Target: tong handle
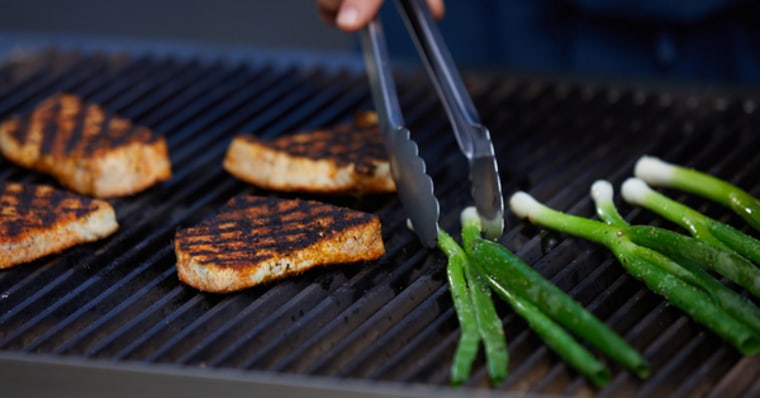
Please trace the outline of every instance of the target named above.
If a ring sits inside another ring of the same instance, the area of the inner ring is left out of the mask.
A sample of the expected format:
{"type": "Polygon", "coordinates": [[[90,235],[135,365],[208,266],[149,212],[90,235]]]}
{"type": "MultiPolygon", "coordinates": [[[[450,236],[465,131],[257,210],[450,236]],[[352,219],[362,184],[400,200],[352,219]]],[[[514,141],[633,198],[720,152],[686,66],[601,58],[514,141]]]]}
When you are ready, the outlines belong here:
{"type": "Polygon", "coordinates": [[[460,75],[427,6],[423,0],[398,0],[399,9],[403,17],[437,91],[452,125],[459,146],[464,155],[471,160],[476,157],[483,156],[493,156],[490,152],[490,138],[486,129],[481,127],[480,118],[460,75]]]}
{"type": "Polygon", "coordinates": [[[360,36],[366,68],[371,88],[373,103],[378,113],[378,121],[383,132],[389,128],[397,128],[405,124],[400,107],[391,70],[392,70],[382,27],[377,16],[360,32],[360,36]]]}

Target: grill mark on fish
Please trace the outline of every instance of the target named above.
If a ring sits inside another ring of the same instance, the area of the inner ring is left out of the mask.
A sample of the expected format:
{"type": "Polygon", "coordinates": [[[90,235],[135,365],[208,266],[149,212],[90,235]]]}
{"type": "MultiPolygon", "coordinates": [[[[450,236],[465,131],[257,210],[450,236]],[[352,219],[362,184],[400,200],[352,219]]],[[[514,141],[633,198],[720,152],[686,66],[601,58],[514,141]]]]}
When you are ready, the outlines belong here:
{"type": "Polygon", "coordinates": [[[97,205],[90,198],[82,197],[77,197],[65,191],[56,190],[46,186],[35,186],[26,184],[8,183],[0,183],[0,236],[14,237],[26,232],[30,228],[48,228],[65,219],[73,219],[82,217],[96,209],[97,205]],[[7,213],[6,209],[14,209],[13,214],[7,213]]]}
{"type": "Polygon", "coordinates": [[[51,153],[54,145],[54,141],[61,135],[56,134],[56,119],[62,118],[63,111],[63,107],[61,103],[57,103],[50,109],[51,117],[45,118],[40,118],[33,114],[31,118],[35,121],[43,124],[42,131],[42,135],[40,145],[40,152],[45,153],[51,153]]]}
{"type": "Polygon", "coordinates": [[[332,127],[283,135],[271,140],[264,140],[250,134],[237,134],[231,142],[224,159],[224,168],[231,174],[244,181],[266,189],[293,192],[308,192],[335,195],[356,195],[390,193],[396,190],[375,114],[369,112],[356,116],[353,124],[345,123],[332,127]]]}
{"type": "Polygon", "coordinates": [[[70,95],[60,94],[48,99],[30,113],[16,117],[18,122],[11,134],[18,142],[27,143],[32,139],[32,135],[26,132],[36,123],[40,123],[40,152],[44,154],[57,155],[91,155],[98,150],[116,148],[132,140],[150,143],[154,142],[162,136],[142,126],[137,126],[111,112],[105,110],[97,104],[82,101],[77,97],[70,95]],[[55,145],[61,140],[65,140],[65,145],[55,145]],[[109,129],[113,126],[118,127],[115,131],[109,129]]]}
{"type": "Polygon", "coordinates": [[[0,231],[10,237],[18,236],[22,231],[24,227],[24,220],[29,212],[28,207],[24,208],[22,204],[30,203],[31,194],[22,186],[11,186],[6,184],[2,184],[2,193],[0,202],[3,208],[14,208],[15,212],[13,215],[6,215],[3,210],[3,221],[0,225],[0,231]]]}
{"type": "Polygon", "coordinates": [[[129,126],[118,126],[121,128],[116,128],[115,127],[111,130],[111,139],[112,145],[117,146],[123,145],[127,142],[130,137],[139,137],[143,135],[144,129],[140,128],[134,124],[129,126]]]}
{"type": "Polygon", "coordinates": [[[24,140],[28,139],[28,136],[20,134],[28,128],[29,122],[28,118],[22,118],[17,116],[13,116],[6,122],[8,126],[12,126],[12,128],[9,128],[9,134],[14,139],[20,142],[24,140]]]}
{"type": "MultiPolygon", "coordinates": [[[[72,129],[71,133],[66,137],[66,134],[59,134],[67,139],[63,148],[57,148],[57,152],[63,154],[75,153],[76,147],[81,141],[88,116],[88,112],[86,110],[77,112],[76,121],[72,129]]],[[[48,121],[48,123],[52,123],[52,121],[48,121]]]]}
{"type": "Polygon", "coordinates": [[[266,260],[281,254],[306,248],[318,241],[330,239],[349,228],[368,222],[374,216],[367,214],[343,209],[317,202],[300,200],[284,201],[271,197],[234,197],[221,211],[219,216],[205,221],[198,225],[178,232],[177,239],[182,250],[197,258],[198,262],[202,264],[213,263],[223,267],[237,267],[266,260]]]}
{"type": "MultiPolygon", "coordinates": [[[[300,156],[316,160],[328,158],[334,160],[338,166],[342,167],[353,163],[357,172],[370,174],[374,170],[378,161],[388,161],[379,127],[375,125],[367,127],[354,124],[343,124],[329,129],[323,129],[308,133],[299,133],[287,136],[283,136],[263,144],[280,151],[286,152],[295,156],[300,156]]],[[[249,138],[256,140],[253,136],[249,138]]]]}
{"type": "Polygon", "coordinates": [[[64,190],[56,189],[50,186],[7,182],[0,182],[0,254],[0,270],[60,252],[78,244],[95,241],[113,233],[119,228],[112,206],[104,201],[77,195],[64,190]]]}
{"type": "Polygon", "coordinates": [[[80,142],[81,153],[92,154],[99,148],[114,148],[118,146],[101,134],[108,132],[108,127],[112,120],[113,114],[103,114],[101,120],[91,120],[82,131],[82,135],[86,138],[80,142]]]}
{"type": "Polygon", "coordinates": [[[80,194],[102,197],[127,196],[141,191],[172,176],[167,143],[161,135],[144,126],[136,125],[114,113],[107,112],[97,104],[86,102],[71,94],[58,94],[41,102],[29,113],[11,117],[0,123],[0,137],[4,143],[0,151],[6,159],[21,166],[52,175],[65,186],[80,194]]]}

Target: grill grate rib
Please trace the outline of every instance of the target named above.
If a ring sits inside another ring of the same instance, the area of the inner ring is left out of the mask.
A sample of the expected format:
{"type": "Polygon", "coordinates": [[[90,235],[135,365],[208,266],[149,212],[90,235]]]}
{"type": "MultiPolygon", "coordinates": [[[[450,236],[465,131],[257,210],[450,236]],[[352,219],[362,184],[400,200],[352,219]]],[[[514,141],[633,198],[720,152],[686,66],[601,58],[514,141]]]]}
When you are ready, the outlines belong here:
{"type": "MultiPolygon", "coordinates": [[[[407,229],[395,196],[335,198],[307,197],[376,213],[381,219],[387,254],[379,262],[313,270],[297,277],[224,296],[199,293],[177,281],[171,242],[175,230],[211,216],[226,200],[241,192],[283,196],[293,195],[260,190],[233,179],[220,166],[230,138],[240,131],[271,137],[343,121],[372,104],[364,75],[353,70],[243,62],[45,51],[0,67],[0,118],[28,110],[47,95],[68,90],[167,136],[174,173],[172,180],[133,197],[112,200],[122,227],[113,237],[0,272],[0,350],[81,358],[274,372],[285,374],[445,386],[459,331],[446,282],[444,256],[422,248],[407,229]]],[[[676,89],[491,74],[487,76],[466,75],[474,100],[493,137],[506,195],[521,188],[562,211],[589,216],[595,213],[587,191],[593,181],[604,177],[617,186],[632,173],[634,161],[642,154],[653,154],[724,177],[756,194],[760,193],[757,118],[754,97],[728,89],[699,93],[676,89]]],[[[712,396],[752,394],[760,389],[755,377],[760,359],[743,357],[629,276],[603,247],[554,233],[546,233],[509,215],[502,243],[618,331],[652,362],[653,375],[641,381],[614,364],[611,385],[598,391],[560,361],[503,302],[497,304],[508,337],[511,376],[495,389],[511,392],[567,396],[712,396]]],[[[413,72],[397,77],[407,122],[433,177],[442,212],[441,226],[453,233],[459,229],[458,212],[471,202],[466,184],[466,166],[430,85],[413,72]]],[[[52,180],[0,160],[0,180],[56,183],[52,180]]],[[[740,219],[717,206],[680,193],[678,198],[712,216],[739,226],[740,219]]],[[[651,214],[621,203],[622,214],[631,222],[669,225],[651,214]]],[[[490,389],[482,353],[465,388],[490,389]]]]}

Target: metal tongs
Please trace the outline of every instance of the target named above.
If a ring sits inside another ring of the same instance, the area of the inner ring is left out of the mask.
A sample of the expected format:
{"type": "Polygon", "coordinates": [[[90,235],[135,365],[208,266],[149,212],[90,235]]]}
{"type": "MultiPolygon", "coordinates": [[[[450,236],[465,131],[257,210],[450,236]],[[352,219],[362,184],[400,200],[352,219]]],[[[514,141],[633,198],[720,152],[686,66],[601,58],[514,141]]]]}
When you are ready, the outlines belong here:
{"type": "MultiPolygon", "coordinates": [[[[448,116],[461,151],[469,161],[471,193],[482,222],[483,232],[488,239],[496,240],[500,238],[504,229],[503,210],[503,201],[497,163],[488,129],[481,125],[478,114],[427,7],[423,0],[398,0],[399,10],[405,21],[448,116]]],[[[437,242],[439,211],[439,203],[434,195],[432,178],[426,173],[426,165],[419,155],[416,143],[411,139],[409,130],[405,127],[393,79],[383,31],[379,19],[375,18],[361,33],[362,47],[373,98],[390,163],[391,171],[402,204],[416,234],[425,246],[435,247],[437,242]]]]}

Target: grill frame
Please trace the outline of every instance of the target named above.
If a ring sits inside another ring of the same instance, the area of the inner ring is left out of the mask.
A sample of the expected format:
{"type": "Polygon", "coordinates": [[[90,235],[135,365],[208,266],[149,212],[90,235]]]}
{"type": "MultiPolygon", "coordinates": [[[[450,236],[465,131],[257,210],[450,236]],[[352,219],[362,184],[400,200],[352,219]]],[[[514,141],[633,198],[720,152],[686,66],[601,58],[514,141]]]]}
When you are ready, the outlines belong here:
{"type": "MultiPolygon", "coordinates": [[[[92,327],[78,326],[80,339],[54,348],[44,345],[50,337],[78,322],[83,323],[98,313],[98,300],[90,308],[83,306],[69,315],[70,323],[46,329],[30,337],[25,330],[14,328],[10,340],[7,332],[1,335],[0,367],[12,369],[21,363],[29,365],[30,372],[51,366],[62,369],[103,368],[115,371],[115,379],[122,372],[136,371],[148,379],[161,376],[164,371],[186,373],[186,377],[206,379],[205,370],[197,371],[196,367],[214,368],[212,378],[226,379],[226,371],[238,374],[234,368],[243,368],[242,377],[255,379],[247,387],[256,389],[258,377],[270,377],[270,373],[257,369],[262,363],[281,376],[285,387],[292,381],[297,385],[302,373],[315,373],[321,376],[306,378],[307,390],[313,387],[328,395],[337,391],[330,384],[349,380],[368,390],[381,386],[383,396],[405,395],[409,386],[421,386],[423,391],[431,387],[430,395],[457,391],[438,387],[445,384],[448,369],[438,364],[448,359],[456,338],[456,326],[451,307],[436,314],[430,310],[440,309],[449,298],[443,278],[443,262],[441,256],[422,251],[411,235],[384,235],[394,270],[390,271],[367,270],[352,266],[333,273],[320,271],[310,273],[317,281],[309,284],[304,278],[283,282],[284,289],[255,288],[232,299],[222,298],[207,299],[171,282],[174,276],[171,252],[165,241],[160,243],[152,239],[138,239],[143,232],[153,236],[170,236],[173,229],[193,224],[213,213],[216,203],[238,191],[251,189],[215,170],[210,176],[200,172],[197,161],[195,169],[175,171],[175,178],[159,189],[154,201],[163,203],[160,199],[176,197],[178,193],[193,200],[175,200],[150,210],[159,215],[163,208],[185,216],[164,226],[148,222],[136,229],[130,229],[128,235],[118,234],[104,243],[75,249],[62,255],[63,263],[74,264],[77,254],[89,254],[94,246],[101,252],[134,240],[135,253],[129,258],[108,265],[106,259],[88,265],[90,274],[77,267],[61,273],[56,279],[74,289],[59,295],[73,299],[89,293],[95,298],[111,295],[122,295],[128,298],[110,311],[132,311],[134,316],[130,321],[133,325],[155,318],[167,304],[173,309],[168,318],[162,317],[153,324],[177,322],[196,312],[202,312],[202,316],[181,324],[187,327],[172,333],[157,326],[138,336],[128,325],[121,334],[82,351],[76,348],[90,333],[103,332],[92,327]],[[368,334],[381,334],[367,326],[335,335],[335,330],[341,330],[339,317],[328,321],[317,319],[314,311],[302,314],[298,304],[317,300],[319,310],[340,315],[352,315],[360,319],[382,320],[399,308],[410,314],[412,328],[406,329],[407,323],[378,322],[385,327],[382,343],[364,351],[370,344],[368,334]],[[247,333],[236,333],[232,321],[223,322],[219,319],[228,314],[239,320],[255,314],[258,299],[265,296],[286,305],[273,316],[261,316],[267,323],[253,327],[254,320],[247,319],[247,333]],[[304,351],[305,357],[298,351],[288,351],[288,345],[280,343],[264,344],[262,353],[254,354],[261,347],[250,342],[281,334],[294,338],[308,338],[312,346],[304,351]],[[126,279],[119,279],[119,284],[106,290],[88,293],[88,289],[95,286],[98,278],[110,272],[125,273],[126,279]],[[128,297],[137,295],[141,292],[161,288],[169,290],[162,300],[148,306],[128,297]],[[416,373],[401,375],[394,373],[393,364],[409,362],[408,357],[420,354],[421,369],[413,368],[416,373]],[[204,349],[186,349],[198,341],[210,343],[218,338],[223,346],[232,339],[239,343],[229,344],[207,362],[202,360],[213,348],[206,344],[199,344],[204,349]],[[386,345],[396,349],[387,365],[379,366],[371,361],[386,345]],[[200,331],[209,319],[221,324],[214,334],[201,338],[200,331]],[[321,347],[337,344],[343,353],[320,359],[321,347]],[[426,352],[419,347],[420,342],[434,337],[443,343],[426,352]],[[121,270],[129,260],[137,257],[143,258],[139,267],[128,272],[121,270]],[[347,284],[366,286],[369,294],[357,296],[354,290],[343,287],[347,284]],[[304,325],[316,325],[322,328],[316,337],[300,328],[304,325]],[[114,347],[113,340],[131,336],[132,345],[114,347]],[[148,347],[156,335],[162,336],[158,351],[152,351],[148,347]],[[189,188],[179,187],[179,181],[202,181],[189,188]],[[394,375],[392,384],[383,381],[382,375],[394,375]],[[82,283],[68,279],[79,271],[82,283]],[[379,288],[372,283],[379,280],[389,285],[379,288]],[[128,308],[141,306],[145,309],[139,311],[128,308]],[[53,351],[53,358],[46,358],[46,353],[53,351]],[[367,305],[373,300],[380,300],[378,304],[367,305]],[[420,382],[419,375],[425,375],[424,382],[420,382]],[[16,347],[8,341],[18,341],[16,347]],[[134,284],[132,280],[145,282],[134,284]]],[[[362,65],[353,61],[343,64],[329,62],[322,56],[309,61],[308,56],[285,59],[264,55],[251,60],[246,57],[219,60],[215,55],[190,56],[147,53],[116,55],[110,53],[98,54],[57,51],[58,56],[79,59],[63,75],[63,82],[46,82],[35,75],[23,80],[22,87],[33,85],[17,97],[0,96],[0,115],[5,116],[8,110],[18,108],[20,103],[28,103],[51,85],[70,84],[93,94],[88,99],[103,103],[109,108],[130,109],[137,121],[159,130],[183,130],[183,135],[169,135],[169,146],[181,148],[170,152],[173,164],[184,164],[187,158],[200,159],[201,164],[209,163],[209,158],[219,158],[226,146],[212,139],[218,136],[224,136],[235,126],[244,131],[264,129],[264,136],[270,136],[299,127],[308,128],[319,127],[344,118],[360,104],[368,104],[369,96],[363,78],[359,75],[362,65]],[[163,96],[148,102],[139,101],[147,92],[154,93],[149,87],[129,86],[123,78],[118,85],[108,83],[114,76],[102,75],[97,79],[87,79],[101,70],[109,70],[109,65],[128,65],[120,72],[140,82],[142,76],[157,81],[163,96]],[[304,77],[296,82],[289,80],[291,73],[311,72],[319,83],[294,98],[287,95],[288,89],[309,80],[304,77]],[[184,110],[182,104],[175,104],[170,108],[162,107],[178,89],[189,97],[184,104],[196,106],[184,111],[188,118],[172,112],[184,110]],[[227,84],[241,84],[239,93],[227,96],[210,88],[221,81],[227,84]],[[199,130],[204,126],[211,126],[212,133],[205,132],[200,141],[190,145],[190,132],[199,130]],[[223,78],[211,72],[198,83],[195,79],[208,69],[227,71],[223,78]],[[84,62],[81,57],[104,57],[106,66],[84,62]],[[165,68],[164,77],[157,77],[140,67],[146,63],[159,73],[165,68]],[[184,70],[179,79],[172,73],[174,66],[184,70]],[[321,113],[320,104],[329,104],[328,112],[321,113]],[[199,114],[196,110],[210,107],[212,111],[199,114]],[[150,113],[154,106],[162,109],[162,113],[150,113]],[[273,110],[268,107],[274,101],[278,107],[273,110]],[[264,97],[254,97],[254,93],[264,93],[264,97]],[[193,70],[193,65],[199,66],[201,70],[193,70]],[[263,76],[269,80],[258,80],[263,76]]],[[[491,127],[509,125],[513,121],[517,122],[516,132],[534,126],[540,139],[515,135],[502,140],[494,136],[497,154],[510,162],[501,161],[503,185],[506,194],[518,188],[528,187],[537,198],[566,211],[577,214],[592,215],[590,200],[574,186],[562,187],[562,182],[569,178],[586,181],[599,174],[607,176],[618,183],[630,173],[635,156],[642,148],[632,144],[624,154],[624,164],[615,166],[607,164],[604,172],[592,168],[606,155],[619,152],[615,150],[634,134],[627,132],[602,143],[593,143],[598,138],[570,132],[578,136],[565,137],[557,136],[558,124],[574,115],[579,115],[575,122],[582,126],[620,126],[621,120],[606,120],[606,111],[622,100],[636,105],[637,95],[655,96],[664,107],[652,104],[641,112],[640,125],[651,123],[661,130],[657,134],[673,134],[674,127],[657,125],[657,120],[665,108],[675,113],[673,124],[685,130],[679,133],[691,139],[687,145],[674,149],[672,156],[684,159],[684,154],[693,151],[696,155],[688,157],[689,163],[698,164],[712,153],[707,149],[700,150],[700,138],[710,139],[721,147],[730,147],[731,142],[746,140],[757,141],[746,137],[753,132],[756,121],[752,120],[749,130],[731,134],[728,140],[715,137],[709,117],[704,121],[698,111],[706,100],[718,108],[722,98],[728,103],[722,112],[736,112],[736,103],[756,96],[756,92],[750,89],[724,87],[700,88],[630,82],[593,81],[585,79],[514,75],[507,77],[501,72],[490,74],[466,75],[471,88],[476,94],[476,104],[490,103],[492,97],[506,96],[518,109],[514,113],[500,114],[489,106],[482,114],[485,123],[491,127]],[[574,108],[561,110],[558,117],[549,102],[540,102],[541,98],[568,96],[577,91],[580,98],[589,98],[574,108]],[[533,152],[557,154],[549,166],[540,164],[533,152]],[[515,115],[535,99],[545,108],[532,109],[528,116],[515,115]],[[586,148],[594,148],[593,154],[577,163],[572,158],[586,148]],[[577,139],[579,143],[566,154],[567,139],[577,139]],[[585,106],[592,111],[589,115],[577,113],[585,106]],[[536,119],[543,114],[553,115],[543,120],[536,119]],[[694,108],[690,108],[692,99],[696,101],[694,108]],[[686,121],[679,125],[679,116],[686,121]]],[[[541,235],[536,228],[519,222],[510,215],[507,220],[509,229],[502,241],[530,264],[576,298],[616,329],[626,331],[625,338],[633,336],[636,347],[645,347],[644,354],[655,364],[665,362],[670,355],[678,355],[678,350],[666,349],[673,336],[683,333],[692,336],[685,347],[704,350],[706,345],[716,345],[720,349],[714,354],[701,353],[699,358],[707,358],[705,369],[722,364],[727,376],[713,386],[704,387],[704,373],[684,378],[687,382],[681,387],[666,386],[668,377],[678,373],[676,369],[665,368],[658,377],[656,370],[652,381],[634,388],[632,377],[613,365],[613,380],[610,387],[600,391],[590,389],[585,382],[556,359],[536,337],[527,331],[524,324],[501,304],[499,309],[507,326],[507,335],[513,362],[520,363],[498,393],[511,392],[544,395],[644,395],[666,391],[678,395],[701,391],[713,396],[738,391],[751,391],[758,388],[749,381],[743,369],[756,369],[757,361],[750,358],[735,360],[737,354],[675,310],[666,305],[629,277],[621,274],[619,267],[604,250],[591,244],[551,233],[541,235]],[[672,320],[673,324],[663,335],[648,336],[646,326],[672,320]],[[612,305],[606,301],[611,297],[618,297],[618,304],[630,309],[625,313],[613,311],[612,305]],[[636,313],[640,322],[628,319],[623,315],[636,313]],[[584,260],[594,263],[595,267],[577,265],[584,260]],[[725,369],[725,359],[736,364],[725,369]],[[604,284],[604,288],[592,284],[604,284]]],[[[466,195],[451,194],[458,189],[457,178],[463,179],[462,162],[454,150],[453,138],[438,138],[446,123],[437,113],[438,109],[426,85],[415,84],[416,71],[399,79],[400,85],[414,88],[401,92],[403,104],[414,104],[407,115],[415,137],[421,144],[423,155],[434,170],[437,197],[441,198],[442,214],[441,225],[455,231],[458,216],[455,211],[467,203],[466,195]]],[[[335,203],[377,211],[382,218],[384,230],[398,231],[403,228],[398,220],[398,202],[383,198],[337,199],[335,203]]],[[[481,365],[476,370],[472,381],[464,388],[470,393],[491,395],[490,391],[483,388],[487,384],[484,369],[481,365]]],[[[52,272],[48,260],[25,266],[22,281],[29,283],[41,273],[52,272]]],[[[725,212],[681,194],[680,199],[699,206],[707,212],[725,218],[725,212]]],[[[626,216],[634,220],[661,222],[642,211],[623,207],[626,216]]],[[[26,180],[49,182],[47,178],[17,171],[0,170],[0,176],[20,175],[26,180]]],[[[128,198],[114,200],[118,212],[129,214],[136,211],[128,198]]],[[[753,168],[760,160],[756,155],[745,173],[732,174],[732,180],[746,183],[753,168]]],[[[32,302],[57,288],[65,290],[57,285],[44,287],[21,302],[32,302]]],[[[720,175],[721,170],[738,168],[729,158],[707,170],[720,175]]],[[[39,309],[36,313],[40,322],[63,307],[63,302],[60,307],[39,309]]],[[[27,285],[1,290],[9,297],[27,285]]],[[[734,150],[741,159],[747,158],[747,146],[734,150]]],[[[643,146],[656,149],[663,143],[654,139],[643,146]]],[[[108,326],[112,320],[99,318],[95,326],[108,326]]],[[[11,319],[19,313],[0,313],[1,319],[11,319]]],[[[746,126],[722,127],[726,129],[747,129],[746,126]]],[[[380,265],[387,265],[391,260],[381,260],[380,265]]],[[[35,321],[28,328],[39,328],[35,321]]],[[[688,357],[688,350],[681,350],[682,355],[688,357]]],[[[30,383],[25,388],[34,390],[34,385],[30,383]]],[[[29,325],[28,318],[18,321],[29,325]]],[[[54,70],[61,65],[49,65],[54,70]]],[[[757,194],[758,188],[755,184],[753,193],[757,194]]],[[[5,286],[0,274],[0,286],[5,286]]],[[[77,389],[77,383],[68,385],[77,389]]],[[[297,386],[291,392],[300,392],[297,386]]],[[[17,62],[29,62],[27,58],[17,62]]],[[[22,380],[14,377],[7,380],[22,380]]]]}

